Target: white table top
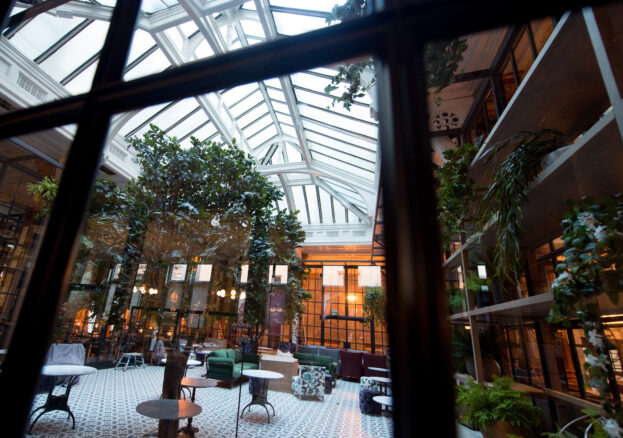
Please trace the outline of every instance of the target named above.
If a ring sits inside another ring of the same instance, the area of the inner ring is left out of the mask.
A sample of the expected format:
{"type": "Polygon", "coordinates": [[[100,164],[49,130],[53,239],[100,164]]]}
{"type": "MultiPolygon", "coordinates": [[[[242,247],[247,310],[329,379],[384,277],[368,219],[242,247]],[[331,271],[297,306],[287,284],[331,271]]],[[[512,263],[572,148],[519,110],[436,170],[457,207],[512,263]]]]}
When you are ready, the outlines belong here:
{"type": "MultiPolygon", "coordinates": [[[[193,359],[188,359],[186,366],[188,367],[193,366],[197,366],[201,365],[201,362],[193,359]]],[[[160,362],[163,364],[166,364],[166,358],[162,358],[160,362]]]]}
{"type": "Polygon", "coordinates": [[[389,373],[390,371],[390,369],[378,367],[368,367],[369,371],[370,370],[381,372],[384,372],[389,373]]]}
{"type": "Polygon", "coordinates": [[[380,395],[378,396],[374,396],[372,400],[382,405],[391,406],[393,406],[393,398],[389,396],[380,395]]]}
{"type": "Polygon", "coordinates": [[[376,381],[380,383],[385,383],[385,384],[393,382],[391,378],[375,376],[370,376],[369,379],[376,381]]]}
{"type": "Polygon", "coordinates": [[[251,369],[252,370],[242,370],[242,374],[246,376],[255,378],[274,379],[280,379],[284,377],[284,375],[280,373],[272,371],[251,369]]]}
{"type": "Polygon", "coordinates": [[[48,376],[76,376],[90,374],[97,372],[97,369],[92,367],[77,365],[45,365],[42,369],[41,374],[48,376]]]}
{"type": "Polygon", "coordinates": [[[161,420],[174,420],[183,419],[195,416],[202,412],[201,406],[191,402],[183,400],[157,399],[140,403],[136,408],[137,412],[142,415],[161,420]]]}
{"type": "Polygon", "coordinates": [[[298,362],[297,358],[287,356],[268,354],[263,354],[259,357],[261,361],[285,362],[291,363],[298,362]]]}

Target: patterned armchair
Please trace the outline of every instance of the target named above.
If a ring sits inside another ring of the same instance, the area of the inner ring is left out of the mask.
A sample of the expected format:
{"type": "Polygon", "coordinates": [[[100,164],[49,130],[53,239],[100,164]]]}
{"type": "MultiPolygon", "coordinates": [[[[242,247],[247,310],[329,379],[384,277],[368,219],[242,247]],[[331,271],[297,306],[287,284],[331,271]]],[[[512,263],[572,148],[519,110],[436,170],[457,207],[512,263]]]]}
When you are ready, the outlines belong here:
{"type": "Polygon", "coordinates": [[[299,369],[299,376],[292,376],[292,383],[291,385],[292,391],[297,397],[306,396],[320,397],[324,402],[325,388],[325,377],[326,371],[325,367],[306,365],[301,365],[299,369]]]}
{"type": "Polygon", "coordinates": [[[375,381],[366,376],[362,376],[360,380],[360,389],[369,389],[377,392],[381,392],[381,388],[378,382],[375,381]]]}

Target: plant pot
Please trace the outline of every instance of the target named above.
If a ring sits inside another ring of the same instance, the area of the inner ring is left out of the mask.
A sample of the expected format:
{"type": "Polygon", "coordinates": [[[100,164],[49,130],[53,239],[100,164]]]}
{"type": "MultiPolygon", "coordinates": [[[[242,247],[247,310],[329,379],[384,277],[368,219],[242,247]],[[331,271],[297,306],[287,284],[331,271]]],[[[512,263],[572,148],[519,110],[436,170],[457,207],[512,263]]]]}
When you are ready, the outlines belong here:
{"type": "MultiPolygon", "coordinates": [[[[491,357],[482,357],[482,361],[484,378],[487,381],[492,381],[494,375],[501,376],[501,368],[497,361],[491,357]]],[[[467,359],[465,364],[468,374],[476,379],[475,361],[473,357],[467,359]]]]}
{"type": "Polygon", "coordinates": [[[525,430],[525,429],[519,426],[515,426],[505,421],[498,421],[485,429],[480,428],[483,438],[506,438],[510,434],[520,437],[528,437],[529,435],[525,430]]]}

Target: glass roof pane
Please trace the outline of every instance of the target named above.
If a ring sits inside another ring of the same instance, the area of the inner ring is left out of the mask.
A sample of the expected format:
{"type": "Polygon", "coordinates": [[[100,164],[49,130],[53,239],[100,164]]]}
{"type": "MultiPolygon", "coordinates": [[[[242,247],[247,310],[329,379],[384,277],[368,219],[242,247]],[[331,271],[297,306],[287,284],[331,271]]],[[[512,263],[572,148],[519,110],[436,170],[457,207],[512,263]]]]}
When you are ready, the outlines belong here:
{"type": "Polygon", "coordinates": [[[286,143],[286,153],[288,158],[288,162],[299,162],[303,161],[303,158],[301,153],[299,149],[293,146],[289,143],[286,143]]]}
{"type": "Polygon", "coordinates": [[[253,123],[247,127],[243,128],[243,133],[247,138],[258,132],[265,127],[273,123],[271,118],[269,114],[266,114],[265,116],[258,120],[253,123]]]}
{"type": "Polygon", "coordinates": [[[184,121],[166,133],[170,136],[174,136],[180,139],[193,130],[198,126],[206,122],[208,118],[204,112],[200,108],[200,110],[196,112],[190,116],[184,121]]]}
{"type": "Polygon", "coordinates": [[[376,150],[377,146],[376,140],[354,134],[350,134],[338,129],[328,127],[312,120],[304,120],[303,122],[306,132],[311,131],[316,132],[324,136],[332,137],[338,140],[357,145],[367,149],[376,150]]]}
{"type": "Polygon", "coordinates": [[[53,54],[39,65],[56,80],[60,81],[72,72],[100,50],[103,44],[109,24],[108,22],[97,21],[92,23],[75,37],[61,47],[53,54]]]}
{"type": "Polygon", "coordinates": [[[153,116],[157,112],[167,105],[169,103],[165,103],[148,107],[140,111],[135,115],[127,122],[123,126],[120,131],[123,136],[127,136],[129,132],[133,131],[137,127],[142,124],[153,116]]]}
{"type": "Polygon", "coordinates": [[[320,200],[322,215],[322,223],[333,223],[333,217],[331,209],[331,198],[329,194],[321,187],[319,188],[320,196],[320,200]]]}
{"type": "Polygon", "coordinates": [[[267,104],[263,103],[250,111],[244,115],[237,119],[238,125],[242,127],[246,126],[250,123],[257,119],[261,116],[268,114],[268,109],[267,104]]]}
{"type": "Polygon", "coordinates": [[[217,131],[216,127],[211,123],[209,123],[192,134],[192,136],[197,138],[201,141],[203,141],[209,138],[214,135],[217,131]]]}
{"type": "Polygon", "coordinates": [[[333,106],[333,99],[327,95],[321,95],[304,90],[300,88],[296,88],[295,93],[298,101],[302,103],[309,104],[321,108],[328,108],[333,112],[334,112],[367,121],[373,121],[370,115],[370,108],[362,105],[352,105],[350,110],[345,109],[342,104],[338,102],[333,106]]]}
{"type": "Polygon", "coordinates": [[[134,79],[163,71],[170,66],[170,63],[162,51],[158,49],[124,75],[124,80],[128,81],[134,79]]]}
{"type": "Polygon", "coordinates": [[[169,29],[165,29],[163,33],[165,37],[169,39],[173,44],[179,53],[182,53],[184,39],[183,38],[179,31],[175,28],[167,28],[169,29]]]}
{"type": "Polygon", "coordinates": [[[214,53],[212,49],[206,40],[202,40],[195,50],[194,54],[194,58],[198,60],[204,58],[209,57],[214,55],[214,53]]]}
{"type": "Polygon", "coordinates": [[[333,207],[335,215],[335,223],[338,224],[343,224],[347,223],[346,218],[346,210],[344,206],[337,200],[334,197],[333,202],[333,207]]]}
{"type": "Polygon", "coordinates": [[[286,115],[281,113],[277,113],[277,118],[279,121],[287,124],[292,125],[294,124],[291,117],[288,115],[286,115]]]}
{"type": "Polygon", "coordinates": [[[247,36],[251,36],[261,38],[267,38],[264,32],[261,24],[258,17],[258,21],[252,20],[239,20],[244,32],[247,36]]]}
{"type": "MultiPolygon", "coordinates": [[[[162,113],[153,118],[149,123],[154,124],[162,129],[167,129],[186,114],[187,114],[192,110],[197,107],[197,103],[194,98],[187,98],[177,103],[173,106],[162,113]]],[[[139,130],[140,135],[149,129],[149,125],[148,125],[139,130]]]]}
{"type": "Polygon", "coordinates": [[[156,44],[154,40],[149,33],[140,29],[136,29],[132,41],[128,58],[128,61],[126,65],[131,63],[151,47],[156,44]]]}
{"type": "Polygon", "coordinates": [[[141,10],[147,13],[154,13],[168,8],[174,6],[179,3],[175,0],[143,0],[141,4],[141,10]]]}
{"type": "Polygon", "coordinates": [[[319,224],[320,220],[318,208],[318,202],[316,194],[316,185],[307,185],[304,186],[307,197],[309,214],[310,214],[310,218],[311,224],[319,224]]]}
{"type": "Polygon", "coordinates": [[[75,95],[79,94],[84,93],[90,90],[93,78],[97,67],[97,63],[93,63],[81,73],[68,83],[64,87],[71,93],[75,95]]]}
{"type": "Polygon", "coordinates": [[[265,85],[274,88],[281,90],[281,83],[279,79],[277,78],[269,78],[271,79],[264,80],[265,85]]]}
{"type": "MultiPolygon", "coordinates": [[[[321,77],[304,72],[300,72],[291,75],[293,85],[299,87],[312,90],[324,94],[325,87],[330,84],[331,80],[329,78],[321,77]]],[[[356,101],[368,105],[372,102],[367,93],[364,96],[356,98],[356,101]]],[[[341,88],[332,92],[331,95],[338,96],[342,93],[341,88]]],[[[346,87],[343,83],[340,87],[346,87]]]]}
{"type": "Polygon", "coordinates": [[[282,210],[287,209],[287,203],[283,198],[277,201],[279,210],[282,210]]]}
{"type": "Polygon", "coordinates": [[[267,89],[269,97],[274,100],[277,100],[282,102],[286,102],[284,93],[282,91],[273,89],[271,87],[267,89]]]}
{"type": "Polygon", "coordinates": [[[259,89],[258,88],[256,83],[251,83],[239,86],[238,86],[220,93],[226,105],[231,106],[239,102],[241,99],[250,94],[255,90],[259,89]]]}
{"type": "Polygon", "coordinates": [[[289,114],[289,109],[286,103],[271,99],[272,107],[273,105],[274,110],[284,114],[289,114]]]}
{"type": "Polygon", "coordinates": [[[378,126],[367,124],[332,113],[304,105],[299,105],[299,110],[301,115],[309,119],[318,120],[327,124],[342,128],[348,131],[365,135],[369,137],[377,138],[378,130],[378,126]]]}
{"type": "MultiPolygon", "coordinates": [[[[239,103],[231,107],[230,108],[231,113],[235,118],[239,117],[243,113],[257,104],[264,99],[258,88],[257,91],[250,96],[239,103]]],[[[254,84],[256,87],[258,85],[254,84]]]]}
{"type": "Polygon", "coordinates": [[[303,190],[302,186],[293,186],[291,189],[292,192],[294,208],[298,211],[297,217],[302,224],[308,224],[307,215],[307,211],[305,203],[305,199],[303,194],[303,190]]]}
{"type": "Polygon", "coordinates": [[[323,145],[352,154],[355,154],[360,157],[367,160],[374,161],[376,158],[376,151],[373,149],[365,149],[355,146],[353,146],[344,142],[325,136],[306,130],[305,134],[308,140],[315,143],[323,145]]]}
{"type": "MultiPolygon", "coordinates": [[[[79,17],[63,19],[59,19],[49,14],[40,14],[29,22],[13,36],[9,40],[11,44],[27,57],[32,60],[38,56],[64,35],[79,24],[85,20],[79,17]]],[[[77,38],[80,38],[79,33],[77,38]]]]}
{"type": "Polygon", "coordinates": [[[257,134],[253,137],[247,140],[250,146],[253,148],[257,147],[277,136],[278,132],[274,125],[272,125],[257,134]]]}
{"type": "Polygon", "coordinates": [[[295,35],[322,28],[327,27],[325,18],[306,16],[289,13],[273,12],[273,15],[278,33],[284,35],[295,35]]]}
{"type": "Polygon", "coordinates": [[[297,8],[301,9],[327,12],[331,12],[332,9],[336,4],[343,3],[343,1],[337,0],[270,0],[270,4],[273,6],[278,6],[290,8],[297,8]]]}
{"type": "Polygon", "coordinates": [[[340,151],[321,145],[314,143],[310,143],[311,150],[327,155],[337,160],[343,161],[343,162],[366,169],[374,173],[376,167],[375,163],[371,163],[360,158],[355,155],[344,153],[340,151]]]}
{"type": "Polygon", "coordinates": [[[311,152],[313,159],[330,165],[338,169],[355,175],[369,180],[374,180],[374,173],[359,168],[337,160],[333,158],[329,155],[324,155],[316,150],[311,152]]]}
{"type": "Polygon", "coordinates": [[[188,38],[192,35],[199,30],[196,24],[192,21],[188,21],[184,23],[182,23],[179,27],[179,28],[186,37],[187,38],[188,38]]]}
{"type": "Polygon", "coordinates": [[[294,138],[297,138],[297,133],[293,126],[284,125],[282,122],[281,126],[282,132],[286,135],[290,136],[294,138]]]}

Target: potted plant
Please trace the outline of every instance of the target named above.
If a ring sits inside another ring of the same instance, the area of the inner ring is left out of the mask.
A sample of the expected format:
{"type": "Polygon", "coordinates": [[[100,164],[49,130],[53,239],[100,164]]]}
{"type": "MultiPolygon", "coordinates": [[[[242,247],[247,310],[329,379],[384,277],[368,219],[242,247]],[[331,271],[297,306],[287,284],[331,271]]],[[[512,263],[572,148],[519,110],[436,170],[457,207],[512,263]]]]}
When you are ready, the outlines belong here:
{"type": "Polygon", "coordinates": [[[463,421],[473,428],[480,430],[484,438],[493,438],[506,437],[511,434],[520,437],[535,437],[541,422],[540,409],[532,404],[529,398],[525,393],[511,388],[514,379],[507,377],[496,377],[492,384],[479,384],[470,379],[466,384],[457,387],[457,404],[461,411],[463,421]]]}

